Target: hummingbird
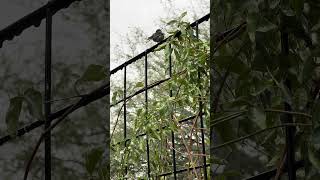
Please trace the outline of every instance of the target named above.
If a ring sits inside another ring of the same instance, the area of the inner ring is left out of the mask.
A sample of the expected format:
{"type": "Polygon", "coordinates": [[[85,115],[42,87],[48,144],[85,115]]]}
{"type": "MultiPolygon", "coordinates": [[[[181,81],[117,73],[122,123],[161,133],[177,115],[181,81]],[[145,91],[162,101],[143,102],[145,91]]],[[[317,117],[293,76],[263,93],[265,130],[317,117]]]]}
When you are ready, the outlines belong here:
{"type": "Polygon", "coordinates": [[[164,33],[159,29],[157,29],[155,33],[147,39],[149,40],[153,40],[155,42],[159,42],[163,40],[164,38],[164,33]]]}

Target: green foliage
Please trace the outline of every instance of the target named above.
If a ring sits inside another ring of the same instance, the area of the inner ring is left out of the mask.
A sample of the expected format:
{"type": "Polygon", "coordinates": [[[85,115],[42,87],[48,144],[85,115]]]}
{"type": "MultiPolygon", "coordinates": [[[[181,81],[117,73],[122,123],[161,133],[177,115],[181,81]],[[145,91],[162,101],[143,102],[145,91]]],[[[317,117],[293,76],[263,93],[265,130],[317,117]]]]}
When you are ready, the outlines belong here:
{"type": "MultiPolygon", "coordinates": [[[[165,83],[160,86],[148,91],[148,109],[146,112],[143,97],[138,97],[133,101],[129,100],[127,103],[127,111],[130,112],[127,116],[131,123],[128,127],[129,135],[131,139],[124,148],[124,143],[119,144],[115,144],[111,161],[113,169],[111,170],[114,178],[122,178],[126,167],[128,171],[127,178],[146,178],[146,152],[146,140],[142,137],[133,138],[142,133],[147,133],[150,149],[157,149],[150,151],[150,160],[153,177],[163,173],[172,171],[172,145],[168,142],[171,142],[171,131],[175,132],[175,139],[177,151],[177,165],[183,167],[193,167],[198,166],[201,162],[201,156],[192,155],[192,153],[201,153],[201,146],[198,144],[200,140],[199,119],[199,100],[201,96],[203,107],[204,117],[207,118],[208,106],[208,72],[209,46],[208,41],[197,39],[195,36],[195,31],[190,27],[190,23],[183,21],[183,17],[187,14],[183,13],[181,16],[173,20],[168,23],[169,28],[168,32],[171,37],[168,41],[157,48],[154,52],[163,52],[163,56],[158,59],[147,59],[150,63],[154,61],[159,63],[155,63],[161,71],[165,70],[167,75],[169,75],[169,60],[171,57],[172,63],[172,77],[165,83]],[[178,122],[191,116],[197,116],[189,121],[188,125],[178,122]],[[181,35],[177,38],[171,38],[177,34],[177,30],[181,30],[181,35]],[[171,89],[172,91],[172,97],[168,96],[171,89]],[[193,137],[194,141],[190,141],[190,137],[193,137]],[[199,71],[201,78],[198,76],[199,71]]],[[[145,87],[143,82],[135,82],[128,85],[129,86],[127,92],[145,87]]],[[[121,98],[124,93],[119,89],[114,91],[112,101],[115,102],[121,98]]],[[[122,141],[122,131],[120,135],[115,134],[112,140],[113,144],[122,141]]],[[[199,176],[199,172],[194,174],[190,173],[185,177],[194,178],[199,176]]],[[[164,79],[163,75],[154,81],[164,79]]],[[[205,136],[207,141],[208,135],[205,136]]],[[[118,125],[116,128],[122,127],[118,125]]]]}
{"type": "Polygon", "coordinates": [[[100,164],[102,160],[102,156],[104,151],[102,148],[94,148],[85,154],[85,166],[87,171],[89,175],[92,175],[97,168],[100,164]]]}
{"type": "Polygon", "coordinates": [[[43,120],[43,100],[42,96],[40,92],[32,88],[28,89],[24,92],[24,99],[26,102],[27,103],[29,112],[31,115],[39,120],[43,120]]]}
{"type": "Polygon", "coordinates": [[[100,81],[106,79],[105,68],[104,66],[94,64],[90,64],[92,65],[89,65],[83,75],[81,76],[80,81],[100,81]]]}
{"type": "Polygon", "coordinates": [[[19,117],[20,115],[22,106],[23,98],[18,96],[10,99],[10,104],[6,114],[6,118],[7,130],[11,135],[15,136],[18,128],[19,117]]]}
{"type": "MultiPolygon", "coordinates": [[[[248,134],[258,130],[276,126],[282,123],[285,114],[293,114],[293,123],[297,123],[296,131],[297,155],[310,162],[312,166],[306,167],[304,175],[299,175],[301,179],[310,179],[320,172],[318,168],[319,164],[317,132],[319,125],[318,108],[318,85],[319,79],[316,75],[316,60],[318,56],[318,32],[312,31],[312,27],[318,26],[320,13],[316,8],[320,3],[312,1],[296,0],[285,1],[273,0],[264,1],[252,0],[239,1],[227,0],[212,4],[211,18],[213,18],[211,26],[213,34],[217,34],[240,24],[246,21],[246,31],[239,33],[230,41],[219,46],[219,42],[212,41],[211,47],[221,46],[211,55],[215,72],[212,101],[219,101],[210,123],[215,124],[220,117],[226,117],[230,112],[238,112],[242,109],[248,113],[246,119],[242,116],[234,118],[232,116],[224,122],[228,123],[223,129],[230,128],[235,134],[248,134]],[[289,52],[285,55],[281,39],[281,32],[289,33],[289,52]],[[291,112],[285,111],[284,103],[288,103],[292,108],[291,112]],[[307,126],[298,128],[298,122],[307,126]],[[234,127],[236,123],[240,124],[235,129],[234,127]],[[290,86],[286,85],[289,80],[290,86]],[[297,114],[304,114],[303,117],[297,114]]],[[[259,156],[264,158],[260,167],[267,163],[273,167],[281,157],[285,141],[285,134],[278,128],[267,133],[265,137],[257,136],[251,137],[250,141],[256,142],[258,147],[265,151],[259,156]],[[265,154],[272,155],[265,158],[265,154]]],[[[215,130],[224,143],[227,135],[221,129],[221,125],[215,126],[215,130]]],[[[228,162],[231,170],[233,164],[237,160],[228,162]]],[[[236,152],[243,152],[242,148],[237,148],[236,152]]],[[[248,170],[247,177],[253,173],[248,170]]],[[[244,178],[246,173],[242,173],[244,178]]]]}
{"type": "Polygon", "coordinates": [[[19,120],[20,114],[21,116],[23,101],[27,104],[28,111],[31,116],[39,120],[44,120],[43,117],[43,101],[42,96],[40,92],[32,88],[28,88],[24,93],[23,96],[17,96],[13,98],[10,99],[10,104],[6,114],[6,117],[7,131],[14,136],[16,135],[16,131],[18,130],[19,126],[19,120]]]}

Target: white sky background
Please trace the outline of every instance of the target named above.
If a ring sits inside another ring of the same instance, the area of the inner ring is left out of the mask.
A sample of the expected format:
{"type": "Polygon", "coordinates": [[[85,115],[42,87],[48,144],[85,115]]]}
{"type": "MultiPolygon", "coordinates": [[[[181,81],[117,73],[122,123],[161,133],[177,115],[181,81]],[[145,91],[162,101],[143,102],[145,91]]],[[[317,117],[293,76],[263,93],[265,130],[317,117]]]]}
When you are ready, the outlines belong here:
{"type": "Polygon", "coordinates": [[[111,10],[110,15],[111,20],[110,24],[111,40],[111,64],[110,62],[111,69],[115,68],[118,65],[127,60],[115,60],[114,53],[114,49],[116,45],[121,43],[121,39],[128,34],[130,35],[130,30],[134,27],[138,27],[144,30],[145,34],[148,36],[152,35],[159,26],[160,18],[165,19],[176,16],[173,14],[169,14],[170,8],[177,14],[180,14],[185,11],[189,12],[186,19],[191,21],[193,16],[201,17],[208,13],[209,1],[201,0],[111,0],[110,6],[111,10]],[[168,2],[172,2],[172,7],[168,6],[168,2]],[[204,4],[207,2],[208,4],[204,4]]]}

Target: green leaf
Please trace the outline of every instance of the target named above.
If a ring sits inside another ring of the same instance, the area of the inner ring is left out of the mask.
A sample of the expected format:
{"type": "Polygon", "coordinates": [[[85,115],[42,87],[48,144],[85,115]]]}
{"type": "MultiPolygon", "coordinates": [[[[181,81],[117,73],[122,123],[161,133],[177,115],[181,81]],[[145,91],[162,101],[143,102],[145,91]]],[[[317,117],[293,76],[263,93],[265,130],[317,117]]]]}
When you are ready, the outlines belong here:
{"type": "Polygon", "coordinates": [[[106,78],[106,75],[104,70],[104,66],[100,65],[92,64],[90,65],[89,65],[85,72],[80,79],[80,81],[100,81],[106,78]]]}
{"type": "Polygon", "coordinates": [[[217,56],[213,58],[216,65],[220,68],[224,70],[228,70],[229,69],[230,71],[238,74],[242,74],[242,73],[247,71],[248,69],[248,67],[238,58],[230,56],[217,56]]]}
{"type": "Polygon", "coordinates": [[[320,151],[315,149],[313,145],[311,144],[309,144],[308,155],[309,160],[314,167],[319,170],[320,170],[320,151]]]}
{"type": "Polygon", "coordinates": [[[163,49],[165,49],[166,45],[166,43],[164,43],[162,44],[156,48],[155,47],[154,52],[159,51],[163,49]]]}
{"type": "Polygon", "coordinates": [[[180,19],[180,20],[187,15],[187,12],[183,12],[179,17],[178,19],[180,19]]]}
{"type": "Polygon", "coordinates": [[[247,30],[249,37],[252,42],[255,42],[255,34],[257,27],[258,15],[255,13],[250,13],[247,17],[247,30]]]}
{"type": "Polygon", "coordinates": [[[256,30],[256,31],[261,32],[267,32],[271,30],[276,29],[277,27],[276,25],[272,23],[268,20],[266,18],[262,18],[259,22],[259,25],[257,29],[256,30]]]}
{"type": "Polygon", "coordinates": [[[118,95],[118,91],[115,91],[112,96],[112,103],[115,103],[116,101],[116,99],[118,95]]]}
{"type": "Polygon", "coordinates": [[[268,73],[274,82],[282,92],[284,100],[289,104],[291,105],[292,103],[292,101],[289,90],[288,89],[283,83],[282,81],[280,84],[269,70],[267,67],[268,73]]]}
{"type": "Polygon", "coordinates": [[[32,88],[28,88],[24,93],[24,99],[27,103],[28,107],[28,110],[31,115],[39,120],[43,120],[43,100],[42,96],[40,92],[32,88]]]}
{"type": "Polygon", "coordinates": [[[303,67],[303,71],[301,75],[303,76],[301,78],[300,76],[300,81],[303,82],[304,82],[310,78],[311,77],[315,67],[314,58],[309,58],[304,62],[303,67]]]}
{"type": "Polygon", "coordinates": [[[316,128],[315,128],[312,133],[312,139],[311,137],[312,143],[314,145],[315,149],[320,150],[320,126],[316,128]]]}
{"type": "Polygon", "coordinates": [[[85,156],[85,166],[87,171],[91,176],[92,174],[99,163],[100,161],[101,163],[103,152],[104,152],[102,148],[93,148],[95,149],[91,149],[85,156]]]}
{"type": "Polygon", "coordinates": [[[266,165],[268,167],[275,166],[278,162],[280,158],[280,154],[279,153],[275,153],[266,165]]]}
{"type": "Polygon", "coordinates": [[[172,20],[168,22],[167,25],[171,25],[177,23],[179,21],[175,20],[172,20]]]}
{"type": "Polygon", "coordinates": [[[140,88],[145,86],[143,82],[138,82],[135,84],[135,88],[140,88]]]}
{"type": "Polygon", "coordinates": [[[269,0],[269,7],[272,9],[276,8],[279,4],[280,2],[280,0],[269,0]]]}
{"type": "Polygon", "coordinates": [[[254,108],[250,108],[248,112],[249,118],[253,121],[262,129],[266,128],[266,115],[263,109],[256,107],[252,107],[254,108]]]}
{"type": "Polygon", "coordinates": [[[254,79],[253,82],[255,86],[255,91],[251,93],[251,95],[256,96],[260,95],[262,93],[269,88],[272,87],[272,81],[268,80],[266,80],[254,79]]]}
{"type": "Polygon", "coordinates": [[[313,124],[316,126],[319,126],[320,124],[320,110],[319,112],[320,106],[320,101],[318,100],[313,107],[312,113],[311,116],[312,114],[312,119],[311,119],[313,124]]]}
{"type": "Polygon", "coordinates": [[[291,5],[295,11],[297,15],[300,15],[302,13],[304,6],[304,0],[291,0],[291,5]]]}
{"type": "Polygon", "coordinates": [[[23,99],[24,98],[19,96],[10,99],[10,104],[6,114],[6,119],[5,119],[7,127],[7,132],[15,136],[18,128],[18,124],[21,111],[23,99]]]}

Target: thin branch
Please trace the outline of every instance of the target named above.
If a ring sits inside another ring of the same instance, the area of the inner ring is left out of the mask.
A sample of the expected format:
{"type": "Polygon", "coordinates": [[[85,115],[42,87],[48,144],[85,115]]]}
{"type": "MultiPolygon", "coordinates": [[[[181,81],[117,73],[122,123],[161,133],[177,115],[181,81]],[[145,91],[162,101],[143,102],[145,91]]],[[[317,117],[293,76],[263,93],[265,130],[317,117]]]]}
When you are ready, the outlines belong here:
{"type": "Polygon", "coordinates": [[[223,122],[234,119],[243,115],[243,113],[248,112],[246,111],[239,111],[241,112],[233,113],[233,114],[222,117],[215,119],[213,119],[213,124],[209,125],[212,127],[223,122]]]}
{"type": "Polygon", "coordinates": [[[288,111],[283,110],[271,109],[266,109],[263,111],[267,112],[271,112],[280,113],[287,114],[296,115],[303,116],[308,118],[312,118],[312,115],[305,113],[300,112],[288,111]]]}
{"type": "Polygon", "coordinates": [[[32,162],[41,143],[45,136],[46,135],[59,123],[67,116],[73,111],[74,111],[76,106],[77,106],[78,103],[74,105],[67,110],[57,121],[48,128],[46,129],[44,133],[42,133],[41,137],[39,139],[31,156],[31,157],[28,162],[25,172],[24,176],[24,180],[27,180],[28,174],[30,170],[32,162]]]}
{"type": "MultiPolygon", "coordinates": [[[[232,60],[233,60],[228,66],[226,70],[227,70],[223,77],[222,81],[219,88],[215,98],[214,101],[213,112],[215,113],[217,110],[220,98],[220,96],[222,92],[223,88],[230,73],[230,69],[232,64],[233,64],[234,60],[233,59],[238,56],[241,52],[242,48],[246,45],[246,42],[243,43],[243,44],[231,59],[232,60]]],[[[214,51],[214,53],[218,50],[218,46],[219,48],[224,40],[225,42],[227,38],[228,40],[228,36],[224,38],[220,44],[218,44],[218,45],[214,51]]],[[[239,30],[237,33],[241,33],[242,31],[239,30]]],[[[233,34],[228,34],[231,35],[233,34]]]]}
{"type": "Polygon", "coordinates": [[[87,96],[87,94],[83,95],[78,95],[64,98],[58,99],[47,101],[44,102],[51,102],[49,103],[61,101],[66,101],[71,99],[80,98],[87,96]]]}
{"type": "Polygon", "coordinates": [[[79,108],[91,102],[92,102],[93,99],[98,99],[104,96],[104,94],[108,94],[105,92],[107,86],[101,86],[103,87],[99,88],[91,93],[89,94],[91,95],[86,96],[81,99],[76,103],[68,108],[66,110],[57,121],[56,121],[42,133],[37,143],[30,159],[27,164],[27,165],[24,176],[24,180],[27,180],[28,174],[30,170],[32,162],[41,143],[45,136],[52,130],[60,123],[70,114],[79,108]]]}
{"type": "Polygon", "coordinates": [[[124,104],[123,102],[122,106],[121,106],[119,111],[118,112],[117,118],[115,124],[115,125],[111,134],[110,140],[111,138],[112,140],[115,130],[115,129],[119,121],[120,114],[122,110],[123,106],[124,108],[124,104]]]}
{"type": "Polygon", "coordinates": [[[287,145],[286,143],[283,153],[282,158],[280,160],[279,164],[277,168],[276,175],[274,180],[279,180],[280,178],[280,176],[282,173],[285,162],[287,159],[287,145]]]}
{"type": "Polygon", "coordinates": [[[236,143],[249,138],[262,133],[266,131],[282,127],[291,126],[312,126],[312,124],[295,123],[286,123],[284,124],[275,126],[263,129],[250,134],[233,140],[227,142],[217,146],[212,147],[211,150],[213,150],[221,148],[228,145],[236,143]]]}

